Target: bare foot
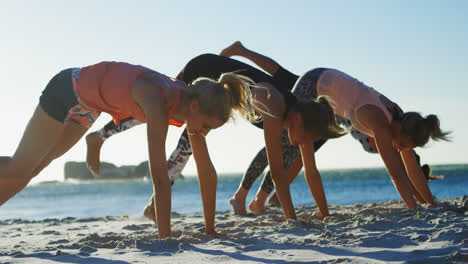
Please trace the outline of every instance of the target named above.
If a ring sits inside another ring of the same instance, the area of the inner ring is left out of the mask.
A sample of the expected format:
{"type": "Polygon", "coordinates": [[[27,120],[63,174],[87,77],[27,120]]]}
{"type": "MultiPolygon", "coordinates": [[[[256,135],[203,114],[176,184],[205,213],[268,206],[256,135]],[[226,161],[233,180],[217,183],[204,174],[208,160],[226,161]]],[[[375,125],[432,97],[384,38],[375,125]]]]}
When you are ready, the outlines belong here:
{"type": "Polygon", "coordinates": [[[323,220],[324,218],[324,217],[320,211],[316,211],[314,215],[314,216],[320,220],[323,220]]]}
{"type": "Polygon", "coordinates": [[[243,202],[239,200],[232,197],[229,201],[234,211],[234,214],[237,215],[246,216],[247,214],[245,206],[245,201],[243,202]]]}
{"type": "Polygon", "coordinates": [[[147,205],[144,211],[144,216],[151,220],[156,224],[157,224],[156,215],[154,204],[153,196],[150,201],[147,205]]]}
{"type": "Polygon", "coordinates": [[[86,136],[87,150],[87,159],[86,157],[87,166],[92,173],[96,176],[99,176],[100,172],[100,151],[102,146],[104,142],[99,135],[98,132],[95,132],[91,133],[86,136]]]}
{"type": "Polygon", "coordinates": [[[245,50],[245,48],[240,41],[236,41],[230,46],[221,51],[220,56],[231,57],[236,55],[240,55],[243,50],[245,50]]]}
{"type": "Polygon", "coordinates": [[[260,201],[260,200],[256,198],[250,203],[249,208],[249,210],[255,214],[258,214],[266,212],[265,203],[265,201],[260,201]]]}
{"type": "Polygon", "coordinates": [[[281,206],[280,202],[276,193],[276,192],[274,193],[273,194],[268,201],[268,203],[270,206],[279,207],[281,206]]]}

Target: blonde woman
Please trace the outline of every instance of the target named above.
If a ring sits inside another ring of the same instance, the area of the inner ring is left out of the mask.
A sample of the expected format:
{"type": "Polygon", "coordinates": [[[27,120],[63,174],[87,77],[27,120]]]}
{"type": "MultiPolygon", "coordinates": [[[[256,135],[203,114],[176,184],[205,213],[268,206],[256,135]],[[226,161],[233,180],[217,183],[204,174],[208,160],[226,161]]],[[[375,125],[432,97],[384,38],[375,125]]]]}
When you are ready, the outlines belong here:
{"type": "Polygon", "coordinates": [[[171,237],[170,219],[171,203],[171,192],[166,163],[165,143],[169,124],[179,126],[186,124],[197,165],[205,214],[205,232],[216,236],[214,225],[216,182],[217,175],[209,156],[204,136],[212,129],[222,126],[232,115],[232,110],[237,110],[246,118],[250,120],[255,117],[248,79],[236,74],[222,74],[217,81],[206,78],[200,78],[187,86],[184,82],[172,80],[164,75],[145,67],[121,62],[102,62],[88,67],[67,69],[56,75],[45,88],[34,113],[13,156],[9,157],[0,157],[0,205],[7,201],[26,186],[30,180],[52,161],[67,152],[84,134],[102,112],[110,113],[116,124],[130,116],[141,122],[147,123],[147,131],[150,169],[155,193],[154,203],[157,214],[159,238],[171,237]]]}

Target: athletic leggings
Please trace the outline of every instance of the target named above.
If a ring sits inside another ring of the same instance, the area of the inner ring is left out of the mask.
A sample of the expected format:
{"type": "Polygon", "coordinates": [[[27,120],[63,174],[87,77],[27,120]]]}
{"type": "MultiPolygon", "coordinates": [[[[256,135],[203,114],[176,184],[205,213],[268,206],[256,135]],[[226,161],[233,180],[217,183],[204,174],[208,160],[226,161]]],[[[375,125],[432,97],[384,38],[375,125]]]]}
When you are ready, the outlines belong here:
{"type": "MultiPolygon", "coordinates": [[[[168,174],[171,185],[180,177],[181,173],[187,162],[192,153],[190,142],[188,136],[186,128],[182,134],[179,140],[176,148],[171,155],[167,161],[168,174]]],[[[131,117],[128,118],[124,119],[117,125],[112,121],[107,124],[101,129],[97,131],[100,137],[105,140],[113,135],[124,131],[132,127],[143,123],[131,117]]]]}
{"type": "Polygon", "coordinates": [[[132,117],[127,117],[129,118],[122,119],[119,124],[120,125],[114,125],[116,124],[112,121],[107,124],[101,129],[98,132],[102,140],[106,140],[107,139],[113,135],[124,131],[127,130],[132,127],[143,123],[137,120],[132,117]]]}

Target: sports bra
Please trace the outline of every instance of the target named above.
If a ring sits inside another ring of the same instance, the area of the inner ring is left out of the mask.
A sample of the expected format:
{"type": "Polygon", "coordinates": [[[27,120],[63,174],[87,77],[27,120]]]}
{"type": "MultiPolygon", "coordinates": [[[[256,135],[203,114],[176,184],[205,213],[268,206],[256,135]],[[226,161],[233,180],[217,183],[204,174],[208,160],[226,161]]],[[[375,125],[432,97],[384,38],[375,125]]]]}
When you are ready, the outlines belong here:
{"type": "MultiPolygon", "coordinates": [[[[113,118],[115,124],[118,125],[121,120],[131,116],[141,122],[146,122],[146,117],[144,112],[132,97],[132,85],[137,79],[145,73],[152,72],[158,74],[168,81],[175,93],[175,101],[169,108],[169,117],[180,103],[180,88],[167,76],[145,67],[122,62],[100,62],[100,63],[79,69],[76,79],[73,78],[74,88],[78,96],[79,101],[87,107],[102,112],[109,113],[113,118]]],[[[170,119],[169,124],[182,127],[183,123],[170,119]]],[[[161,89],[167,103],[168,97],[165,91],[161,89]]]]}

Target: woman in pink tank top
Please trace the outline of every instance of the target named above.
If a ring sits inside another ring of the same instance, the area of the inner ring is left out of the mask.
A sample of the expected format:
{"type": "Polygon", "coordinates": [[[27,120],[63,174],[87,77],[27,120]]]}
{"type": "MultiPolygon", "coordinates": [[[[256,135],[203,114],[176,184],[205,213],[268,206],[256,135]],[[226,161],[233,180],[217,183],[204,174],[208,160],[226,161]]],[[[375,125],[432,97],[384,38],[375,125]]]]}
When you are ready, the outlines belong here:
{"type": "MultiPolygon", "coordinates": [[[[328,96],[334,103],[334,108],[337,115],[350,120],[353,127],[370,137],[372,142],[376,147],[383,160],[397,190],[409,209],[415,208],[416,204],[413,194],[420,203],[436,204],[421,169],[412,150],[418,146],[424,146],[430,138],[437,140],[448,140],[447,135],[450,133],[441,131],[438,118],[434,114],[423,117],[417,112],[402,112],[399,106],[389,100],[384,96],[351,76],[337,70],[328,69],[321,72],[316,82],[318,96],[328,96]],[[399,109],[396,116],[391,115],[389,109],[399,109]]],[[[298,82],[307,82],[308,76],[313,74],[313,69],[300,78],[298,82]]]]}
{"type": "Polygon", "coordinates": [[[44,168],[52,161],[67,152],[85,133],[102,111],[112,115],[117,124],[121,119],[131,116],[142,122],[147,122],[147,128],[150,169],[155,193],[154,203],[156,208],[159,238],[171,237],[170,219],[171,209],[171,195],[166,162],[165,143],[169,124],[179,125],[186,124],[198,171],[205,214],[205,232],[217,237],[214,227],[216,185],[216,172],[209,156],[204,136],[212,129],[221,127],[232,115],[234,109],[248,120],[256,118],[249,86],[251,82],[248,78],[232,73],[223,73],[217,81],[206,78],[200,78],[188,85],[181,81],[175,81],[155,71],[141,66],[118,62],[102,62],[88,67],[68,69],[61,72],[54,77],[45,88],[34,113],[13,156],[0,157],[0,206],[20,191],[44,168]]]}

